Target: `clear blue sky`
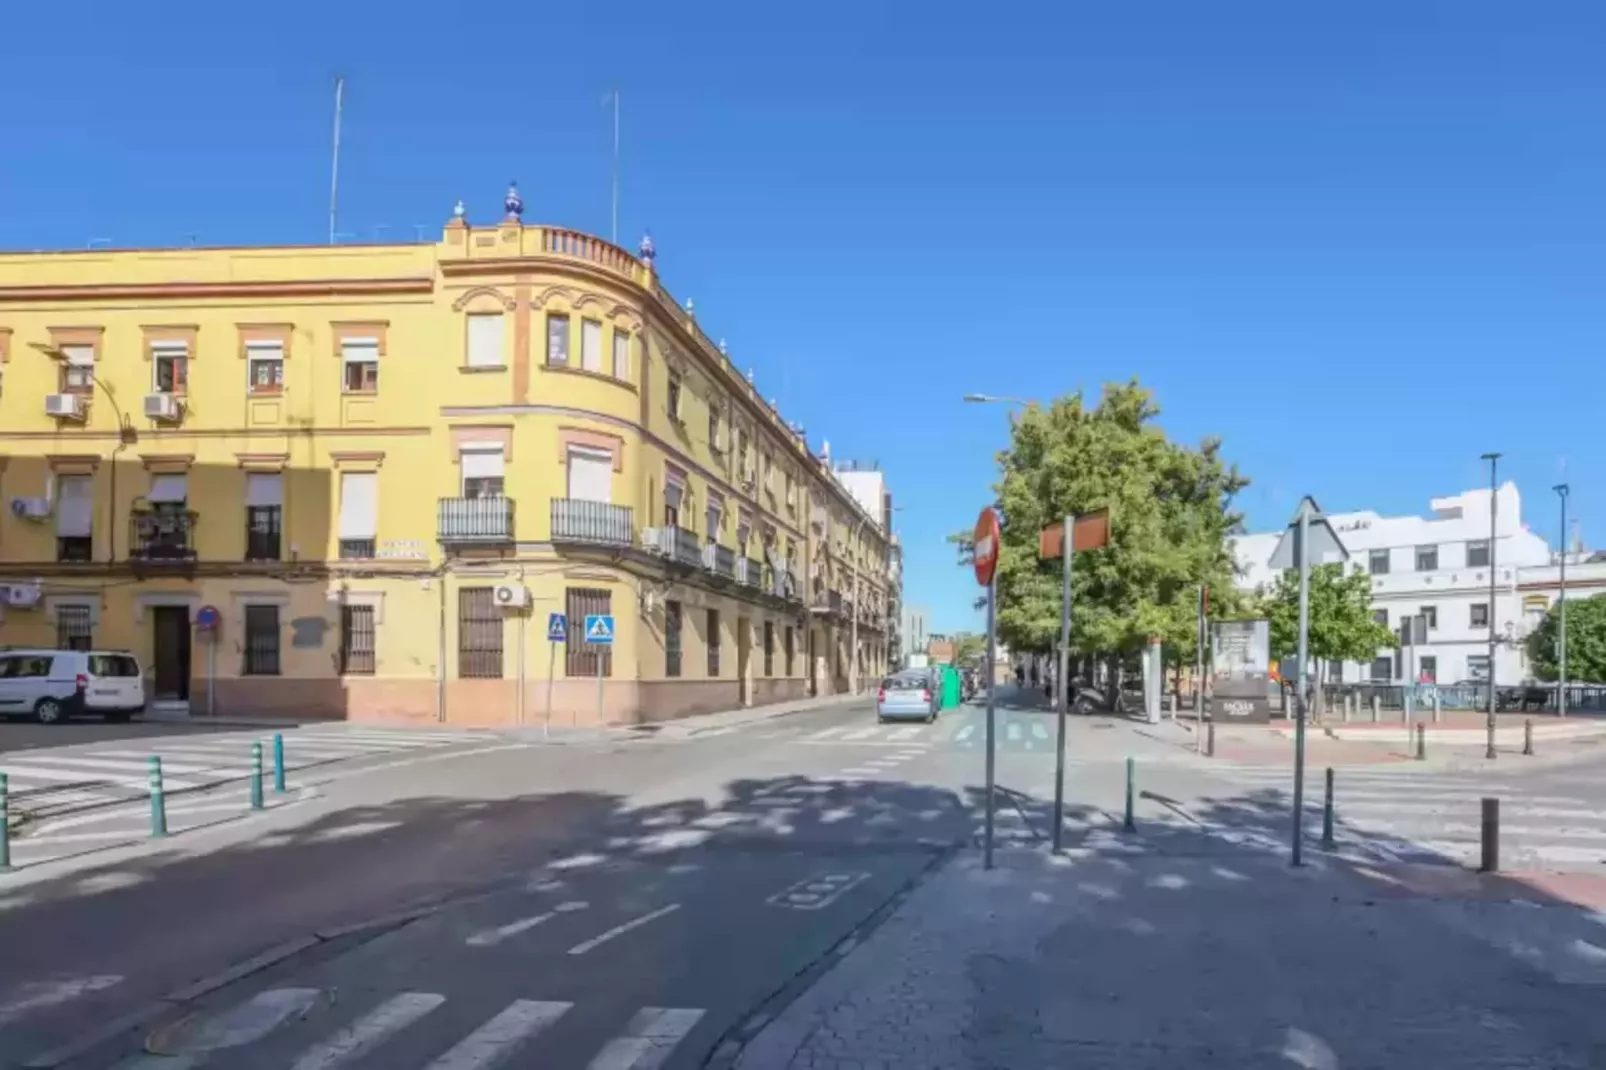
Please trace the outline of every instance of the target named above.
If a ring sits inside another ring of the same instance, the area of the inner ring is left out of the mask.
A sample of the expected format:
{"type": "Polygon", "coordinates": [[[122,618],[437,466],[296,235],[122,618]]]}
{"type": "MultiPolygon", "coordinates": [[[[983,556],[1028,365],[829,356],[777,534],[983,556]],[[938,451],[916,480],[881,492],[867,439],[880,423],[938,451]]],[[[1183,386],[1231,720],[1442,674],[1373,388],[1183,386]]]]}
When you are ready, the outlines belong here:
{"type": "Polygon", "coordinates": [[[1525,494],[1526,521],[1555,542],[1554,483],[1564,456],[1587,540],[1606,540],[1606,302],[1606,7],[1597,0],[1291,3],[1287,0],[959,5],[901,3],[480,5],[471,17],[437,4],[61,2],[9,11],[6,75],[0,82],[0,246],[77,247],[96,237],[126,244],[317,242],[325,237],[332,75],[348,77],[341,229],[367,239],[435,231],[461,196],[475,219],[493,220],[508,179],[520,181],[530,219],[608,232],[610,122],[601,97],[617,85],[624,95],[623,244],[652,229],[666,281],[817,442],[885,469],[900,505],[909,602],[928,605],[937,631],[973,625],[973,584],[942,540],[985,503],[1006,411],[960,404],[966,390],[1039,397],[1136,375],[1157,391],[1168,431],[1187,440],[1214,432],[1254,482],[1242,501],[1256,527],[1278,524],[1305,491],[1331,509],[1426,510],[1427,498],[1483,483],[1479,453],[1498,448],[1525,494]]]}

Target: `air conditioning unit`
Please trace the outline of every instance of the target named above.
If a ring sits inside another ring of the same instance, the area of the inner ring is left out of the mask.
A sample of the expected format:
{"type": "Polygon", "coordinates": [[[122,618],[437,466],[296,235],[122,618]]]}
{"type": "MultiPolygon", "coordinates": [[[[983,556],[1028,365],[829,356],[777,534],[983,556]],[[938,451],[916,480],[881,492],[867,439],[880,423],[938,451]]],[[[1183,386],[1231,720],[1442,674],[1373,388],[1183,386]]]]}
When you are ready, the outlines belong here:
{"type": "Polygon", "coordinates": [[[528,606],[530,602],[530,594],[528,589],[522,585],[516,584],[499,584],[493,588],[493,598],[496,605],[506,608],[522,608],[528,606]]]}
{"type": "Polygon", "coordinates": [[[177,421],[182,414],[183,402],[174,394],[161,392],[144,395],[144,413],[147,418],[165,421],[177,421]]]}
{"type": "Polygon", "coordinates": [[[641,533],[642,546],[650,552],[663,554],[667,552],[665,533],[663,529],[652,527],[644,527],[641,533]]]}
{"type": "Polygon", "coordinates": [[[83,419],[84,415],[83,396],[76,394],[50,394],[45,397],[45,411],[48,416],[65,419],[83,419]]]}
{"type": "Polygon", "coordinates": [[[14,516],[25,520],[39,521],[48,517],[51,510],[51,503],[47,498],[25,497],[15,497],[10,500],[10,509],[14,516]]]}
{"type": "Polygon", "coordinates": [[[5,596],[4,601],[6,605],[16,608],[30,608],[38,606],[42,598],[42,586],[36,583],[9,584],[4,588],[5,596]]]}

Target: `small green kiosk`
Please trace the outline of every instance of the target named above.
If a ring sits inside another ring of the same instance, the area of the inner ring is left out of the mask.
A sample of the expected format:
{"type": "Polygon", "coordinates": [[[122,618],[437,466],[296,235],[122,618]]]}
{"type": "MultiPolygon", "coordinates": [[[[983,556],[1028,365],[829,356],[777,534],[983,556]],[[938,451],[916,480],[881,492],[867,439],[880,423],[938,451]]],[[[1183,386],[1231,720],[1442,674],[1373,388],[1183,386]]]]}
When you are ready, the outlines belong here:
{"type": "Polygon", "coordinates": [[[941,666],[941,681],[940,710],[956,708],[961,704],[962,698],[961,678],[958,670],[952,664],[941,666]]]}

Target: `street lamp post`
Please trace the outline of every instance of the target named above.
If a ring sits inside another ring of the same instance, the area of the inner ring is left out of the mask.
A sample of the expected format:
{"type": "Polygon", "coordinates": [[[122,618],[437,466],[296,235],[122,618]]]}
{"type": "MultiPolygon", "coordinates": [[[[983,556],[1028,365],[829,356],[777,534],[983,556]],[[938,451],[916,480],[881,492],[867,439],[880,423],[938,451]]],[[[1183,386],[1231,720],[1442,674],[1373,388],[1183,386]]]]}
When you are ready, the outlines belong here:
{"type": "Polygon", "coordinates": [[[1560,502],[1560,526],[1561,546],[1558,615],[1558,639],[1557,643],[1558,661],[1558,716],[1566,716],[1567,656],[1566,635],[1567,563],[1567,502],[1571,487],[1566,483],[1560,483],[1553,488],[1558,495],[1560,502]]]}
{"type": "MultiPolygon", "coordinates": [[[[87,371],[92,384],[105,396],[112,407],[117,426],[118,440],[113,449],[109,480],[110,503],[107,511],[108,525],[108,563],[115,563],[116,557],[117,457],[133,440],[134,432],[119,406],[114,393],[102,382],[90,366],[87,371]]],[[[32,343],[33,347],[60,365],[66,365],[69,359],[67,353],[58,346],[50,344],[32,343]]]]}
{"type": "Polygon", "coordinates": [[[1499,451],[1482,454],[1481,459],[1489,463],[1491,496],[1490,500],[1489,555],[1489,603],[1487,617],[1489,635],[1488,642],[1488,691],[1486,733],[1486,760],[1496,759],[1496,656],[1497,650],[1496,603],[1497,533],[1497,464],[1502,455],[1499,451]]]}

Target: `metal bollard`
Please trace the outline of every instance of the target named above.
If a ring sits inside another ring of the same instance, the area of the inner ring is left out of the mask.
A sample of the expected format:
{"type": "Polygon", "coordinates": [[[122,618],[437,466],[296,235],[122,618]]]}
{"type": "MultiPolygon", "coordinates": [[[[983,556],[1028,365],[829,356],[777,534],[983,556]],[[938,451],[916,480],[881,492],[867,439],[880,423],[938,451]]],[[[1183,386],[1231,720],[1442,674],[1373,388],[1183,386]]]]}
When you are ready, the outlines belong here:
{"type": "Polygon", "coordinates": [[[7,774],[0,772],[0,872],[9,871],[11,867],[10,848],[9,815],[8,782],[7,774]]]}
{"type": "Polygon", "coordinates": [[[282,734],[276,733],[274,737],[274,790],[276,794],[282,794],[286,792],[284,749],[282,734]]]}
{"type": "Polygon", "coordinates": [[[1426,756],[1425,730],[1426,726],[1420,722],[1415,726],[1416,740],[1415,759],[1419,761],[1425,760],[1426,756]]]}
{"type": "Polygon", "coordinates": [[[1347,694],[1343,696],[1342,717],[1342,721],[1346,724],[1350,723],[1352,716],[1352,699],[1355,697],[1347,694]]]}
{"type": "Polygon", "coordinates": [[[1321,838],[1321,849],[1330,851],[1335,848],[1334,822],[1334,796],[1335,776],[1333,768],[1329,767],[1325,771],[1325,780],[1323,818],[1321,838]]]}
{"type": "Polygon", "coordinates": [[[1534,756],[1533,733],[1533,723],[1531,718],[1525,720],[1524,727],[1524,744],[1522,754],[1525,756],[1534,756]]]}
{"type": "Polygon", "coordinates": [[[1380,717],[1381,709],[1379,696],[1374,693],[1371,697],[1371,721],[1375,724],[1380,722],[1380,717]]]}
{"type": "Polygon", "coordinates": [[[262,746],[259,740],[252,743],[252,769],[250,777],[250,807],[254,810],[260,810],[264,807],[263,794],[263,765],[262,746]]]}
{"type": "Polygon", "coordinates": [[[1432,697],[1432,719],[1435,724],[1440,723],[1442,714],[1441,699],[1436,689],[1432,697]]]}
{"type": "Polygon", "coordinates": [[[152,755],[148,760],[148,778],[151,812],[151,838],[159,838],[167,836],[167,826],[161,762],[160,756],[152,755]]]}
{"type": "Polygon", "coordinates": [[[1481,854],[1480,871],[1491,873],[1499,871],[1499,798],[1484,797],[1481,801],[1482,809],[1481,854]]]}
{"type": "Polygon", "coordinates": [[[1124,832],[1136,832],[1134,811],[1135,795],[1135,759],[1129,756],[1126,760],[1126,775],[1125,808],[1123,827],[1124,832]]]}
{"type": "Polygon", "coordinates": [[[1207,744],[1206,756],[1214,758],[1216,754],[1216,723],[1211,719],[1207,724],[1206,744],[1207,744]]]}

